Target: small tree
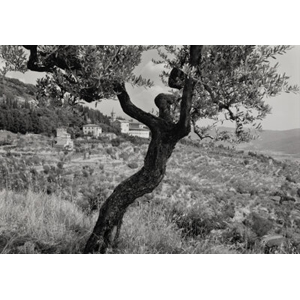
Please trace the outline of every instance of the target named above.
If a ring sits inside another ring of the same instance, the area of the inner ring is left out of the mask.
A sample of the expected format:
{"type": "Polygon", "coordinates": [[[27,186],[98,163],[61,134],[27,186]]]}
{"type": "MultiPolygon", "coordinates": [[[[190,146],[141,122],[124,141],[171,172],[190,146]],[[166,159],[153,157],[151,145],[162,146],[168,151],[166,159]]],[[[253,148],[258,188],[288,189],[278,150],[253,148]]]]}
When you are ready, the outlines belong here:
{"type": "MultiPolygon", "coordinates": [[[[141,54],[150,48],[139,46],[24,46],[31,52],[27,64],[28,69],[49,74],[40,88],[54,90],[62,97],[66,92],[71,93],[68,102],[72,105],[83,99],[89,102],[104,98],[117,97],[124,112],[147,126],[151,132],[151,139],[142,168],[117,186],[100,208],[98,220],[84,250],[85,253],[99,252],[104,254],[114,238],[118,236],[122,220],[127,208],[138,198],[153,191],[159,184],[165,175],[167,162],[179,140],[188,135],[191,129],[191,123],[197,129],[197,122],[203,118],[218,120],[221,113],[237,123],[236,136],[244,139],[242,125],[263,118],[270,110],[263,100],[264,95],[273,96],[282,91],[297,91],[297,87],[290,87],[287,82],[288,77],[277,74],[277,66],[270,66],[269,58],[284,52],[290,48],[283,46],[277,47],[257,46],[169,46],[162,49],[157,47],[164,63],[169,67],[169,71],[163,72],[162,77],[169,87],[178,91],[167,94],[159,94],[154,100],[159,110],[158,116],[145,112],[132,103],[125,87],[125,82],[151,87],[151,82],[133,74],[133,70],[140,62],[141,54]],[[112,236],[114,227],[117,227],[116,236],[112,236]]],[[[205,131],[199,135],[202,139],[205,135],[205,131]]]]}

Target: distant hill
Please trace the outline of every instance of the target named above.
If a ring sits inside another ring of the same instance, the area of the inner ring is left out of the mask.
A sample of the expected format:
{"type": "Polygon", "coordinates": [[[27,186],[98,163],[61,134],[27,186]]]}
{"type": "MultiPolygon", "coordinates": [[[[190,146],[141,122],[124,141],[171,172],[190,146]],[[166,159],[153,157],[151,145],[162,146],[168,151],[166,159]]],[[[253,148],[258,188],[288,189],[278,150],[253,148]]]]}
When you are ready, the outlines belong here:
{"type": "Polygon", "coordinates": [[[252,141],[247,145],[245,144],[242,148],[249,150],[269,151],[276,152],[281,152],[285,154],[300,154],[300,128],[296,129],[281,131],[265,130],[260,133],[260,137],[256,140],[252,141]]]}
{"type": "MultiPolygon", "coordinates": [[[[259,133],[259,138],[248,143],[243,143],[237,147],[244,150],[255,151],[280,152],[284,154],[291,155],[296,155],[300,157],[300,128],[294,129],[281,131],[271,130],[264,130],[259,133]]],[[[218,130],[226,130],[231,132],[234,131],[234,128],[222,127],[218,130]]],[[[190,135],[192,139],[198,139],[197,135],[193,131],[190,135]]],[[[208,138],[206,142],[210,140],[208,138]]]]}
{"type": "Polygon", "coordinates": [[[5,77],[4,84],[3,86],[3,78],[4,77],[0,76],[0,98],[2,98],[4,92],[4,95],[5,93],[7,99],[11,99],[15,100],[15,99],[21,102],[25,102],[25,100],[30,101],[28,102],[35,101],[36,88],[34,85],[30,84],[26,84],[17,79],[5,77]]]}

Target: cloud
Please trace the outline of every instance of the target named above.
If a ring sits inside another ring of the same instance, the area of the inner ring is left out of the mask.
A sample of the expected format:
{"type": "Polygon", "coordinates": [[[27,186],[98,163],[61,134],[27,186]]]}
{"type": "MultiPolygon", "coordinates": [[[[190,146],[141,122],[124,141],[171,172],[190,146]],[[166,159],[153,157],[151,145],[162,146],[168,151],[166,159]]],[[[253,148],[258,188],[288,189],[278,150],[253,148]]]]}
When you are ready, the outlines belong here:
{"type": "Polygon", "coordinates": [[[139,74],[141,74],[144,78],[149,79],[151,79],[154,83],[154,84],[163,86],[164,85],[162,82],[160,77],[159,76],[162,72],[164,69],[164,65],[162,64],[155,64],[151,61],[148,62],[148,63],[144,65],[144,67],[140,69],[139,74]]]}

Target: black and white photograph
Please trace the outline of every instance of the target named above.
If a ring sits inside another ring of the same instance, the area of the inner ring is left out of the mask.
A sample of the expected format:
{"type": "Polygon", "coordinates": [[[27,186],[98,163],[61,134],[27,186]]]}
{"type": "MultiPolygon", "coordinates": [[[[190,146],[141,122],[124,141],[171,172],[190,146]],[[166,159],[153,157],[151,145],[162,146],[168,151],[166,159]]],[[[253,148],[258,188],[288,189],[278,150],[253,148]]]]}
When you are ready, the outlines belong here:
{"type": "Polygon", "coordinates": [[[0,278],[3,299],[88,299],[93,298],[124,299],[290,299],[297,298],[297,274],[300,250],[300,45],[297,7],[292,0],[282,3],[255,1],[244,3],[233,0],[207,3],[154,1],[146,3],[131,0],[99,3],[92,1],[66,3],[54,0],[50,4],[30,0],[21,2],[1,4],[0,69],[0,278]]]}
{"type": "Polygon", "coordinates": [[[300,158],[299,77],[300,46],[230,45],[178,45],[174,46],[104,45],[13,46],[5,45],[0,47],[1,59],[1,101],[0,105],[1,171],[1,253],[39,254],[44,253],[192,254],[300,253],[300,158]]]}

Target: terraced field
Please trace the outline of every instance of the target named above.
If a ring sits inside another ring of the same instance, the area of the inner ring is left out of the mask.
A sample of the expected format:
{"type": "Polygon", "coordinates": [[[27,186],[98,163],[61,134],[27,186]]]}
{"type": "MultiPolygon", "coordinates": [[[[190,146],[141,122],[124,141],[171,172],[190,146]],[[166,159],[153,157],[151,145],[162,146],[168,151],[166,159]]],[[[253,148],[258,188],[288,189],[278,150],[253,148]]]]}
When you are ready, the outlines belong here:
{"type": "MultiPolygon", "coordinates": [[[[110,250],[114,253],[300,253],[300,167],[298,162],[278,161],[270,157],[252,152],[244,152],[221,146],[198,145],[194,142],[187,141],[178,145],[169,161],[166,176],[157,189],[139,199],[129,208],[124,220],[118,247],[110,250]]],[[[84,226],[85,240],[94,223],[99,207],[117,184],[138,170],[142,165],[147,145],[135,145],[127,141],[113,147],[111,142],[83,144],[77,147],[73,153],[63,153],[52,149],[44,138],[32,137],[32,145],[28,144],[4,151],[0,159],[1,173],[1,189],[7,192],[11,190],[17,194],[28,190],[32,193],[42,193],[47,197],[56,197],[56,201],[67,201],[89,222],[89,227],[84,226]],[[33,151],[34,155],[25,155],[26,151],[33,151]]],[[[55,252],[81,251],[80,247],[70,246],[69,250],[62,249],[57,244],[55,252]]],[[[7,220],[2,215],[1,224],[9,231],[7,220]]],[[[20,251],[12,246],[8,252],[14,253],[20,251]]],[[[73,231],[72,238],[76,244],[76,235],[73,231]]]]}

